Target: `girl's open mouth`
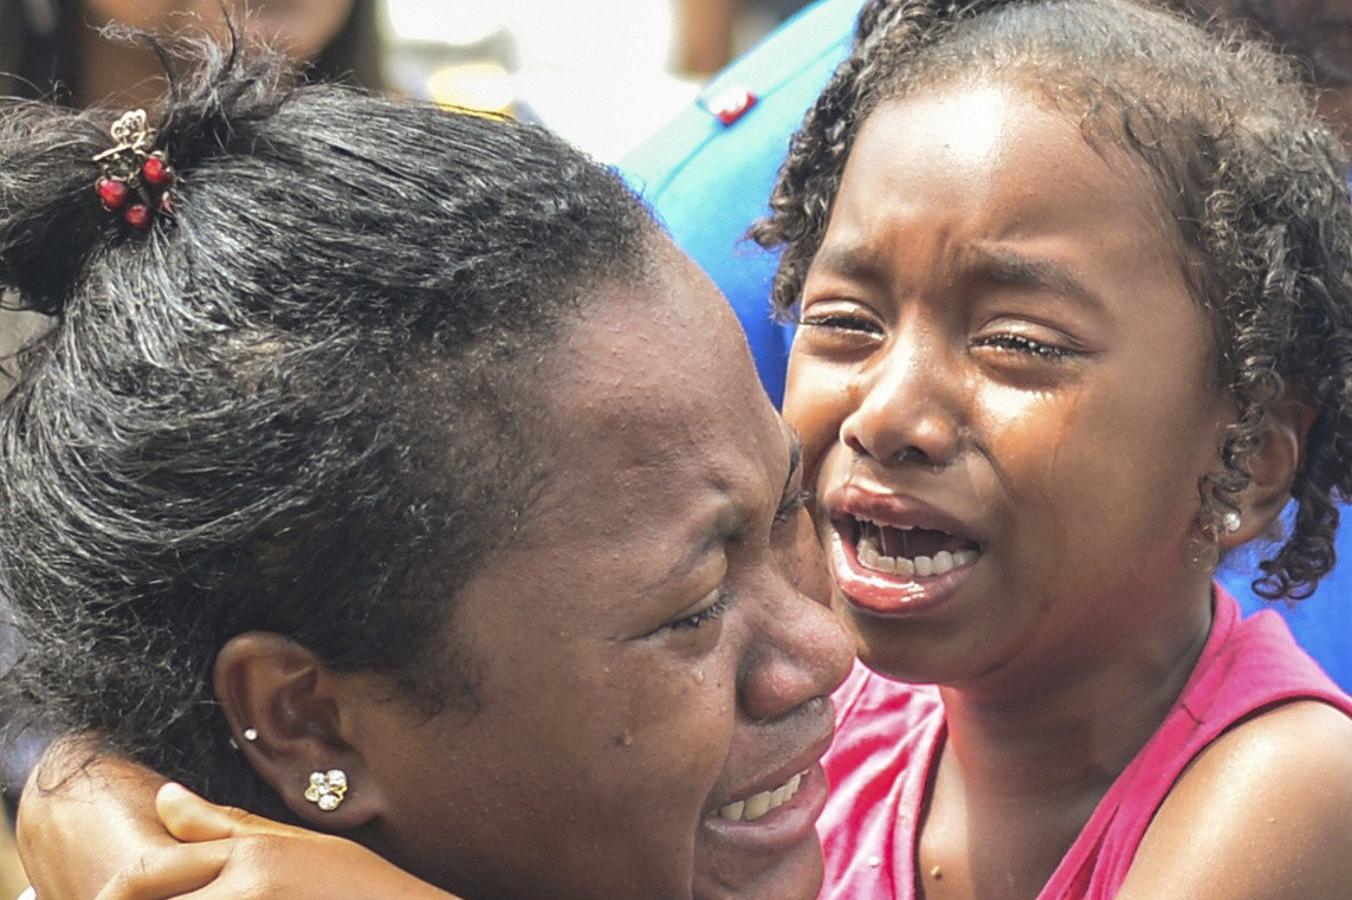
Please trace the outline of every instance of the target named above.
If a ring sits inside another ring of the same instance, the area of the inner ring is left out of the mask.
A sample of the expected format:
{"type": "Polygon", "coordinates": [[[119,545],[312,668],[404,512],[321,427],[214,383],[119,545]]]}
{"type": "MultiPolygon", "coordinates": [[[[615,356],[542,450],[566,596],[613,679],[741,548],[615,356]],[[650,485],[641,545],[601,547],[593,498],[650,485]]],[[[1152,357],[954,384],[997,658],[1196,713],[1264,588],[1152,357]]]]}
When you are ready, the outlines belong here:
{"type": "Polygon", "coordinates": [[[828,555],[836,584],[847,603],[875,615],[904,616],[934,608],[953,594],[967,579],[982,557],[982,545],[972,538],[938,528],[883,523],[867,518],[847,515],[833,520],[828,555]]]}
{"type": "Polygon", "coordinates": [[[923,578],[940,575],[974,564],[982,553],[976,542],[941,530],[915,527],[894,527],[863,519],[852,518],[856,555],[861,565],[874,571],[902,576],[923,578]]]}

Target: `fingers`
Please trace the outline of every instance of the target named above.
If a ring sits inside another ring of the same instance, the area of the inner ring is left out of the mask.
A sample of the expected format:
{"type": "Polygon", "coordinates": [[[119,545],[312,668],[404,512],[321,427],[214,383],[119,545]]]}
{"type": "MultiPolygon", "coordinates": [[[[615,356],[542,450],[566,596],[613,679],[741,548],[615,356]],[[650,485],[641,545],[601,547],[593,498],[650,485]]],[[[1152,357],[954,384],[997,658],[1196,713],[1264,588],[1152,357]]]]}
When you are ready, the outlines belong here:
{"type": "Polygon", "coordinates": [[[232,841],[225,840],[177,845],[143,857],[134,868],[118,874],[97,894],[97,900],[167,900],[205,888],[220,876],[232,853],[232,841]]]}
{"type": "Polygon", "coordinates": [[[179,784],[171,782],[162,786],[156,796],[156,810],[162,823],[176,839],[186,842],[212,841],[248,835],[269,834],[285,836],[301,833],[301,830],[236,808],[216,805],[191,792],[179,784]]]}
{"type": "Polygon", "coordinates": [[[176,839],[186,842],[200,842],[224,839],[233,836],[236,821],[247,814],[235,808],[218,806],[209,802],[176,783],[170,782],[162,786],[157,793],[155,800],[156,811],[162,823],[176,839]]]}
{"type": "Polygon", "coordinates": [[[20,807],[18,840],[21,857],[41,898],[91,898],[115,875],[118,861],[133,860],[159,847],[174,843],[156,818],[151,805],[155,790],[164,779],[121,758],[98,756],[100,743],[93,735],[63,738],[49,747],[31,775],[20,807]]]}

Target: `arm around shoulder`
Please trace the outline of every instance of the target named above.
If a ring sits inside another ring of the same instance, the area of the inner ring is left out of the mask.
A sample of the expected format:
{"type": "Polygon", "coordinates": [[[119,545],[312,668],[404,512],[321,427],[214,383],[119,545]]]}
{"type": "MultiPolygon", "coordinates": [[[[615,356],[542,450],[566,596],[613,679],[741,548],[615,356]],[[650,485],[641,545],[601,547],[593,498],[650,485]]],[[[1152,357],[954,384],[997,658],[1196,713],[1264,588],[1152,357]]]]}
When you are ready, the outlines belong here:
{"type": "Polygon", "coordinates": [[[18,842],[23,864],[40,898],[94,898],[120,870],[153,857],[158,850],[177,844],[158,821],[154,805],[156,790],[166,779],[128,760],[101,754],[98,742],[91,736],[69,736],[54,743],[39,761],[25,788],[19,811],[18,842]]]}
{"type": "Polygon", "coordinates": [[[1295,701],[1265,711],[1224,734],[1192,763],[1167,797],[1146,834],[1118,898],[1122,900],[1168,897],[1195,900],[1276,900],[1283,898],[1352,898],[1352,719],[1331,705],[1315,701],[1295,701]]]}

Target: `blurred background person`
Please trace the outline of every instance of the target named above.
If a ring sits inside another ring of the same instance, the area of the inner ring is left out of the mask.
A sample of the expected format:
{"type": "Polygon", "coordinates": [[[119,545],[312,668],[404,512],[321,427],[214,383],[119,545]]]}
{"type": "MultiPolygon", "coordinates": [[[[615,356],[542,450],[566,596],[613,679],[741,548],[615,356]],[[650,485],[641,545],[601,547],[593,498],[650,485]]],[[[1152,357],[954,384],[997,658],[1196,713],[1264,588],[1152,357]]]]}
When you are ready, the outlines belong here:
{"type": "Polygon", "coordinates": [[[1241,25],[1253,33],[1267,37],[1288,53],[1297,57],[1307,66],[1312,84],[1319,92],[1317,98],[1321,114],[1339,129],[1345,143],[1352,147],[1352,3],[1347,0],[1183,0],[1186,8],[1203,18],[1216,17],[1223,21],[1241,25]]]}
{"type": "Polygon", "coordinates": [[[76,106],[104,105],[121,109],[152,106],[163,87],[162,70],[154,52],[143,44],[108,39],[100,30],[107,25],[121,25],[161,35],[204,28],[219,34],[227,11],[251,36],[279,46],[318,77],[350,81],[376,90],[384,86],[378,29],[376,0],[161,0],[0,0],[0,95],[51,97],[76,106]]]}
{"type": "Polygon", "coordinates": [[[678,0],[680,7],[680,43],[678,57],[680,69],[693,76],[709,76],[726,66],[731,60],[796,12],[809,5],[808,0],[678,0]]]}

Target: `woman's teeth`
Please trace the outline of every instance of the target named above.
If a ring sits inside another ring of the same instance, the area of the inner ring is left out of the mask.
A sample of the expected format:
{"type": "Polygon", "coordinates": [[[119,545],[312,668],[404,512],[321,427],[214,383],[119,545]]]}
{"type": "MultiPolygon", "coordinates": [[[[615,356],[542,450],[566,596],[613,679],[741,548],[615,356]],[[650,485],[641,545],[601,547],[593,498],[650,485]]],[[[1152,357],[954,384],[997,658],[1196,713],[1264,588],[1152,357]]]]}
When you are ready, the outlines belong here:
{"type": "Polygon", "coordinates": [[[788,782],[773,790],[760,792],[744,800],[740,800],[722,807],[717,813],[723,818],[735,821],[754,821],[787,802],[796,794],[805,773],[800,773],[792,777],[788,782]]]}
{"type": "Polygon", "coordinates": [[[980,549],[941,550],[931,556],[922,555],[911,558],[903,556],[888,556],[882,555],[877,534],[860,535],[857,547],[858,558],[865,567],[887,573],[905,576],[931,576],[944,574],[952,570],[972,564],[980,557],[980,549]]]}

